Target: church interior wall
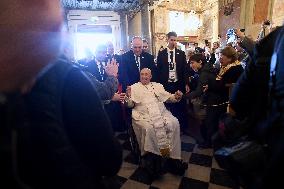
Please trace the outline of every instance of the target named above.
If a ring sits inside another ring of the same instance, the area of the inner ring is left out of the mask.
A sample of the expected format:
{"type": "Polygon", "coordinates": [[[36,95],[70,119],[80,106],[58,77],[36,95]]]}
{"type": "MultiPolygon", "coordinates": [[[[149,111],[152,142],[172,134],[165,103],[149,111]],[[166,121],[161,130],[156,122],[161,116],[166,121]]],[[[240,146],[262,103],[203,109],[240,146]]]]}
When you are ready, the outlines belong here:
{"type": "Polygon", "coordinates": [[[284,1],[282,0],[274,0],[273,8],[272,21],[273,22],[275,26],[281,26],[284,22],[284,1]]]}
{"type": "Polygon", "coordinates": [[[225,7],[220,7],[219,12],[219,34],[221,35],[222,39],[222,41],[225,41],[226,39],[226,34],[228,29],[233,28],[240,28],[240,23],[241,5],[241,0],[235,0],[233,4],[233,12],[229,15],[224,15],[225,7]]]}
{"type": "Polygon", "coordinates": [[[133,18],[128,21],[128,32],[129,40],[127,41],[131,42],[132,38],[132,37],[136,36],[140,36],[142,35],[141,28],[142,27],[141,22],[141,12],[138,12],[133,18]]]}

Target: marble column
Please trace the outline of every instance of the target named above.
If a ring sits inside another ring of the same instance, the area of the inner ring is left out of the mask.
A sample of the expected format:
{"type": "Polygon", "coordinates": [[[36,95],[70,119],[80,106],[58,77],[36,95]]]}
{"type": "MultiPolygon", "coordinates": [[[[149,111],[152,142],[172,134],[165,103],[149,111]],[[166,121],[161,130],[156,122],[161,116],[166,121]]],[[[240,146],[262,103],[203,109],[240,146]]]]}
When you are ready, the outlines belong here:
{"type": "Polygon", "coordinates": [[[152,39],[151,35],[150,20],[150,13],[148,1],[147,0],[143,2],[141,9],[141,31],[143,38],[144,38],[148,41],[149,45],[149,52],[152,53],[152,39]]]}
{"type": "Polygon", "coordinates": [[[126,12],[121,12],[119,13],[120,15],[120,20],[121,36],[121,48],[126,51],[128,50],[128,21],[126,12]]]}

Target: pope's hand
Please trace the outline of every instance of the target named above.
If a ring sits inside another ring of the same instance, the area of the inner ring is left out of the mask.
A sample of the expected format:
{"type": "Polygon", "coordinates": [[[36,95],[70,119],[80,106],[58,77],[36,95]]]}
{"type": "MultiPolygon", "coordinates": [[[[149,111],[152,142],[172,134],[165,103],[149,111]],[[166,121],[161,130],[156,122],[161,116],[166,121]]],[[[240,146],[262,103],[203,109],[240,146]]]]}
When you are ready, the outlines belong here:
{"type": "Polygon", "coordinates": [[[179,100],[177,101],[181,100],[183,93],[182,92],[178,90],[178,91],[175,92],[175,96],[176,100],[179,100]]]}

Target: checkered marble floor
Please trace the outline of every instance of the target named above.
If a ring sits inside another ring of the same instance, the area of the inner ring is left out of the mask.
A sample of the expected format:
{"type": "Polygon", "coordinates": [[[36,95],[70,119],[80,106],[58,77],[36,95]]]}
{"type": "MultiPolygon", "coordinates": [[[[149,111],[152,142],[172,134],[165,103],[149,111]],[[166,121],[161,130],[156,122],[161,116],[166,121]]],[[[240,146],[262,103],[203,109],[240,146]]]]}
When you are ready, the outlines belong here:
{"type": "Polygon", "coordinates": [[[229,176],[227,172],[219,167],[213,157],[213,149],[199,149],[194,139],[188,136],[184,135],[181,136],[182,144],[182,155],[183,161],[188,162],[188,168],[183,176],[179,176],[173,175],[168,173],[164,175],[159,179],[152,182],[144,179],[143,174],[145,174],[135,161],[131,152],[130,151],[130,145],[127,139],[126,134],[121,133],[117,133],[117,137],[123,145],[124,150],[123,153],[124,161],[121,169],[118,174],[116,179],[119,183],[117,188],[126,189],[228,189],[232,188],[236,189],[239,188],[233,180],[229,176]]]}

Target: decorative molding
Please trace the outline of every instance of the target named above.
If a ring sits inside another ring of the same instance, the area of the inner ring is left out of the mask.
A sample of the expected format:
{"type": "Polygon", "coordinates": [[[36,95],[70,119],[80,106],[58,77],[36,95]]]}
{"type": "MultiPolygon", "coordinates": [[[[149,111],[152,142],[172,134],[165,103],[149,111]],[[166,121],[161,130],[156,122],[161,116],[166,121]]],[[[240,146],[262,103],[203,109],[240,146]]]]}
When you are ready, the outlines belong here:
{"type": "Polygon", "coordinates": [[[154,38],[160,40],[161,41],[162,40],[166,40],[166,38],[167,38],[165,33],[155,33],[154,36],[154,38]]]}

